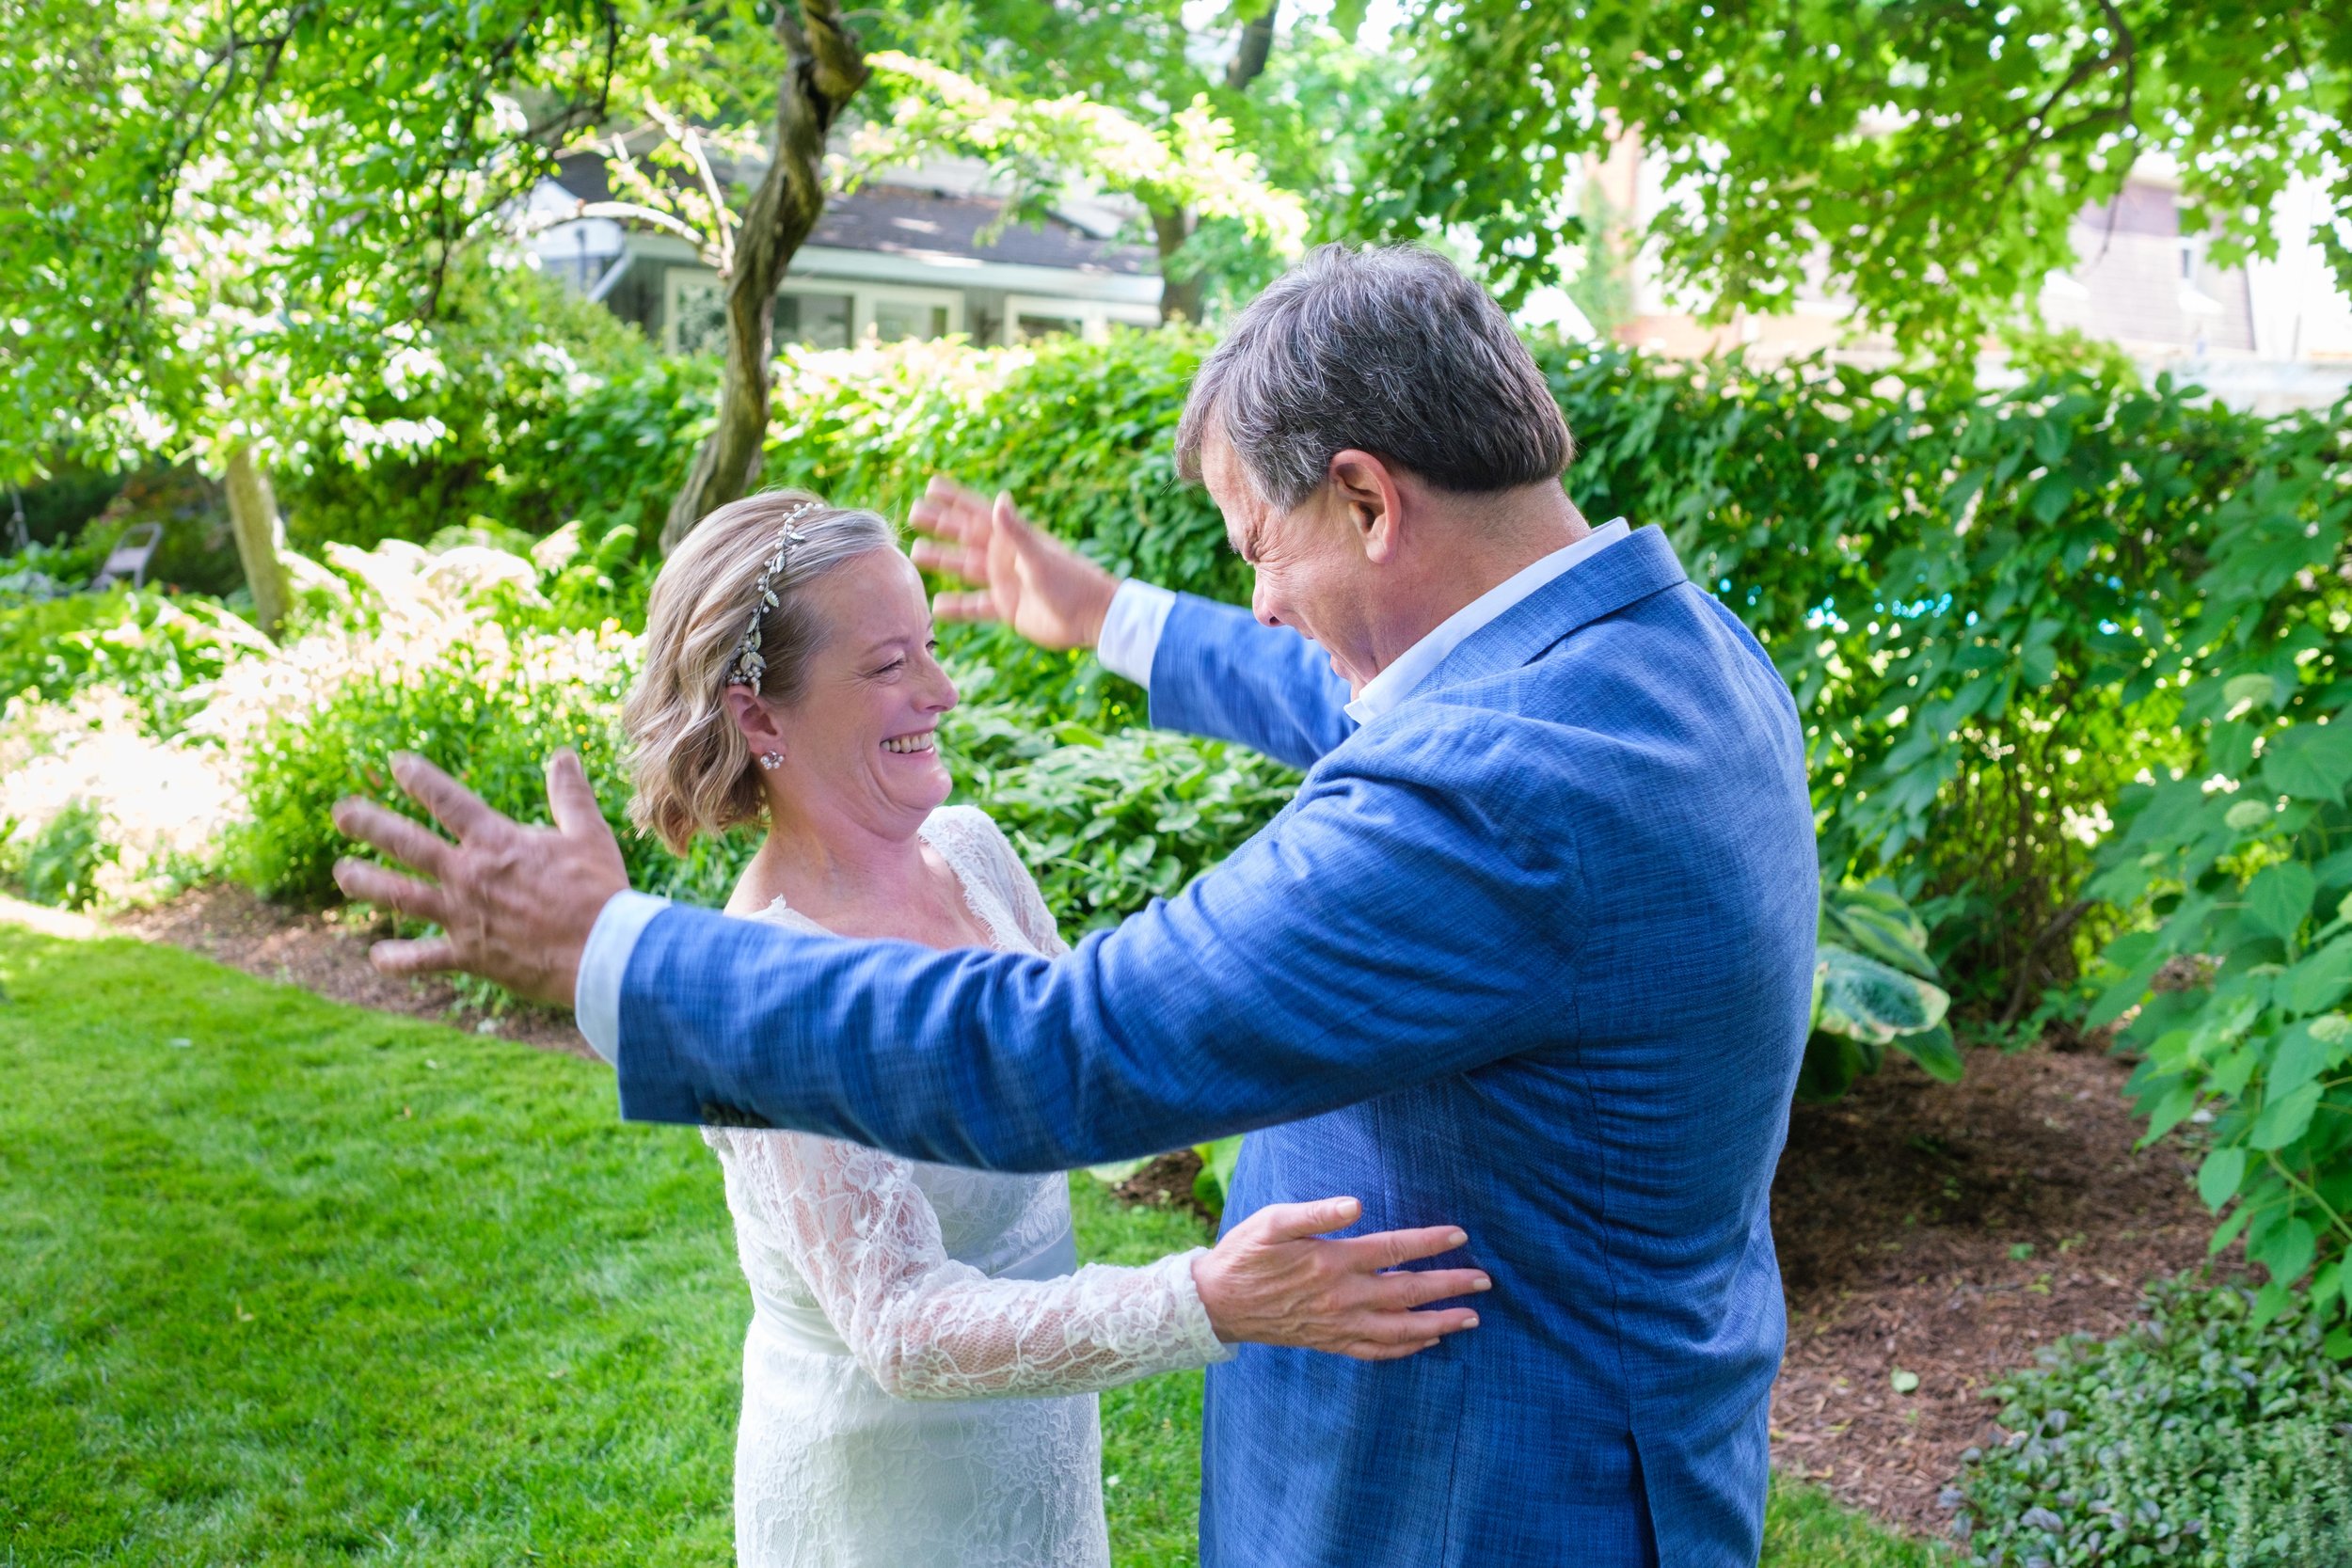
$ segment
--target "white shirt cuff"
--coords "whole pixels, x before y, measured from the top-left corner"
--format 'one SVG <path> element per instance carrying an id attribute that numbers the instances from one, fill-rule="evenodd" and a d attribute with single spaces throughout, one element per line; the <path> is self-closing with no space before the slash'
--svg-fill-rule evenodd
<path id="1" fill-rule="evenodd" d="M 1177 596 L 1172 591 L 1129 578 L 1119 586 L 1104 617 L 1095 651 L 1099 661 L 1109 670 L 1149 689 L 1151 673 L 1160 639 Z"/>
<path id="2" fill-rule="evenodd" d="M 574 1009 L 577 1028 L 607 1064 L 617 1065 L 621 1037 L 620 1022 L 623 980 L 636 942 L 648 923 L 668 906 L 668 900 L 628 890 L 613 895 L 601 910 L 582 952 L 576 986 Z"/>

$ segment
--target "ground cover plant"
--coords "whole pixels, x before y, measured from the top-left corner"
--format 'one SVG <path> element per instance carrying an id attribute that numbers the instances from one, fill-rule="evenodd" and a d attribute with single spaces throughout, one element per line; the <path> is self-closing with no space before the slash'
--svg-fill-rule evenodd
<path id="1" fill-rule="evenodd" d="M 2340 1568 L 2352 1562 L 2352 1370 L 2323 1350 L 2323 1323 L 2302 1307 L 2265 1322 L 2244 1288 L 2172 1281 L 2153 1291 L 2146 1322 L 2111 1341 L 2072 1338 L 2045 1352 L 2040 1365 L 1995 1389 L 2009 1440 L 1974 1457 L 1959 1490 L 1959 1528 L 1977 1564 L 2182 1564 L 2201 1568 Z"/>
<path id="2" fill-rule="evenodd" d="M 727 1557 L 733 1428 L 747 1307 L 716 1165 L 690 1130 L 619 1123 L 607 1069 L 579 1059 L 344 1006 L 130 940 L 62 941 L 0 923 L 0 1054 L 13 1087 L 0 1105 L 0 1561 L 313 1563 L 327 1557 L 407 1563 L 707 1562 Z M 1104 1397 L 1105 1495 L 1120 1568 L 1174 1568 L 1193 1562 L 1200 1374 L 1155 1378 Z M 1912 1568 L 1931 1559 L 1801 1488 L 1775 1492 L 1767 1562 Z M 1200 1223 L 1186 1211 L 1125 1208 L 1082 1180 L 1073 1191 L 1086 1257 L 1133 1263 L 1200 1243 Z"/>

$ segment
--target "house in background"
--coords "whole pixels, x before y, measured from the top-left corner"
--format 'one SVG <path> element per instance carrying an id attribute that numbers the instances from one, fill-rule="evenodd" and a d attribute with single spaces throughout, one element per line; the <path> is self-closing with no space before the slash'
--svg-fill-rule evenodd
<path id="1" fill-rule="evenodd" d="M 792 258 L 776 299 L 774 341 L 823 347 L 961 335 L 978 344 L 1008 344 L 1059 332 L 1099 340 L 1115 327 L 1157 325 L 1161 286 L 1154 251 L 1117 238 L 1132 215 L 1107 202 L 1066 204 L 1041 224 L 998 226 L 1003 203 L 985 190 L 985 167 L 966 161 L 943 160 L 892 172 L 891 180 L 829 198 L 816 229 Z M 724 283 L 687 241 L 665 232 L 599 217 L 566 217 L 580 203 L 609 199 L 603 159 L 586 154 L 564 160 L 558 180 L 542 182 L 530 204 L 546 223 L 531 241 L 544 270 L 574 283 L 671 353 L 702 353 L 723 344 Z"/>
<path id="2" fill-rule="evenodd" d="M 2071 231 L 2078 264 L 2046 278 L 2039 300 L 2046 325 L 2115 344 L 2151 376 L 2162 371 L 2201 385 L 2227 404 L 2263 413 L 2331 404 L 2352 388 L 2352 300 L 2338 289 L 2311 233 L 2326 209 L 2324 192 L 2307 182 L 2291 187 L 2271 216 L 2280 246 L 2276 260 L 2224 266 L 2213 261 L 2206 240 L 2183 229 L 2176 172 L 2167 160 L 2147 158 L 2113 202 L 2078 215 Z M 1645 249 L 1632 263 L 1630 317 L 1613 325 L 1617 341 L 1672 356 L 1693 357 L 1743 346 L 1751 358 L 1775 362 L 1820 352 L 1863 365 L 1892 361 L 1891 344 L 1849 335 L 1850 302 L 1817 284 L 1800 289 L 1788 310 L 1770 315 L 1740 312 L 1726 324 L 1703 322 L 1694 305 L 1665 288 L 1654 257 Z M 1635 137 L 1625 137 L 1607 160 L 1587 168 L 1608 208 L 1639 234 L 1672 199 Z M 1981 368 L 1988 382 L 2014 375 L 1998 352 L 1989 352 Z"/>

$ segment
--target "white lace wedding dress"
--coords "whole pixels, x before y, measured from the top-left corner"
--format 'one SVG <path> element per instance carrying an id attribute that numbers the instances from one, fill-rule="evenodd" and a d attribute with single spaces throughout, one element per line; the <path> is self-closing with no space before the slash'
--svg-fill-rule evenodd
<path id="1" fill-rule="evenodd" d="M 755 1311 L 747 1338 L 735 1484 L 738 1561 L 751 1568 L 1099 1568 L 1109 1560 L 1102 1501 L 1096 1390 L 1232 1354 L 1216 1338 L 1191 1279 L 1191 1252 L 1138 1268 L 1076 1267 L 1066 1178 L 1002 1175 L 914 1163 L 843 1142 L 785 1132 L 707 1128 L 705 1137 L 720 1158 Z M 922 834 L 960 877 L 969 906 L 1001 949 L 1050 956 L 1066 951 L 1033 881 L 993 820 L 970 807 L 936 811 Z M 778 900 L 759 917 L 811 930 L 822 929 Z"/>

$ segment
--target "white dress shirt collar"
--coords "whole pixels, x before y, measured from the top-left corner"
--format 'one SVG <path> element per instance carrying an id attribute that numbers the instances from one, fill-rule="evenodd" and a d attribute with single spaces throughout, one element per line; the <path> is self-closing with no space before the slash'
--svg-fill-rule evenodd
<path id="1" fill-rule="evenodd" d="M 1621 516 L 1525 567 L 1451 615 L 1406 650 L 1371 680 L 1344 710 L 1361 726 L 1396 707 L 1433 673 L 1460 643 L 1577 564 L 1629 535 L 1627 521 Z"/>

